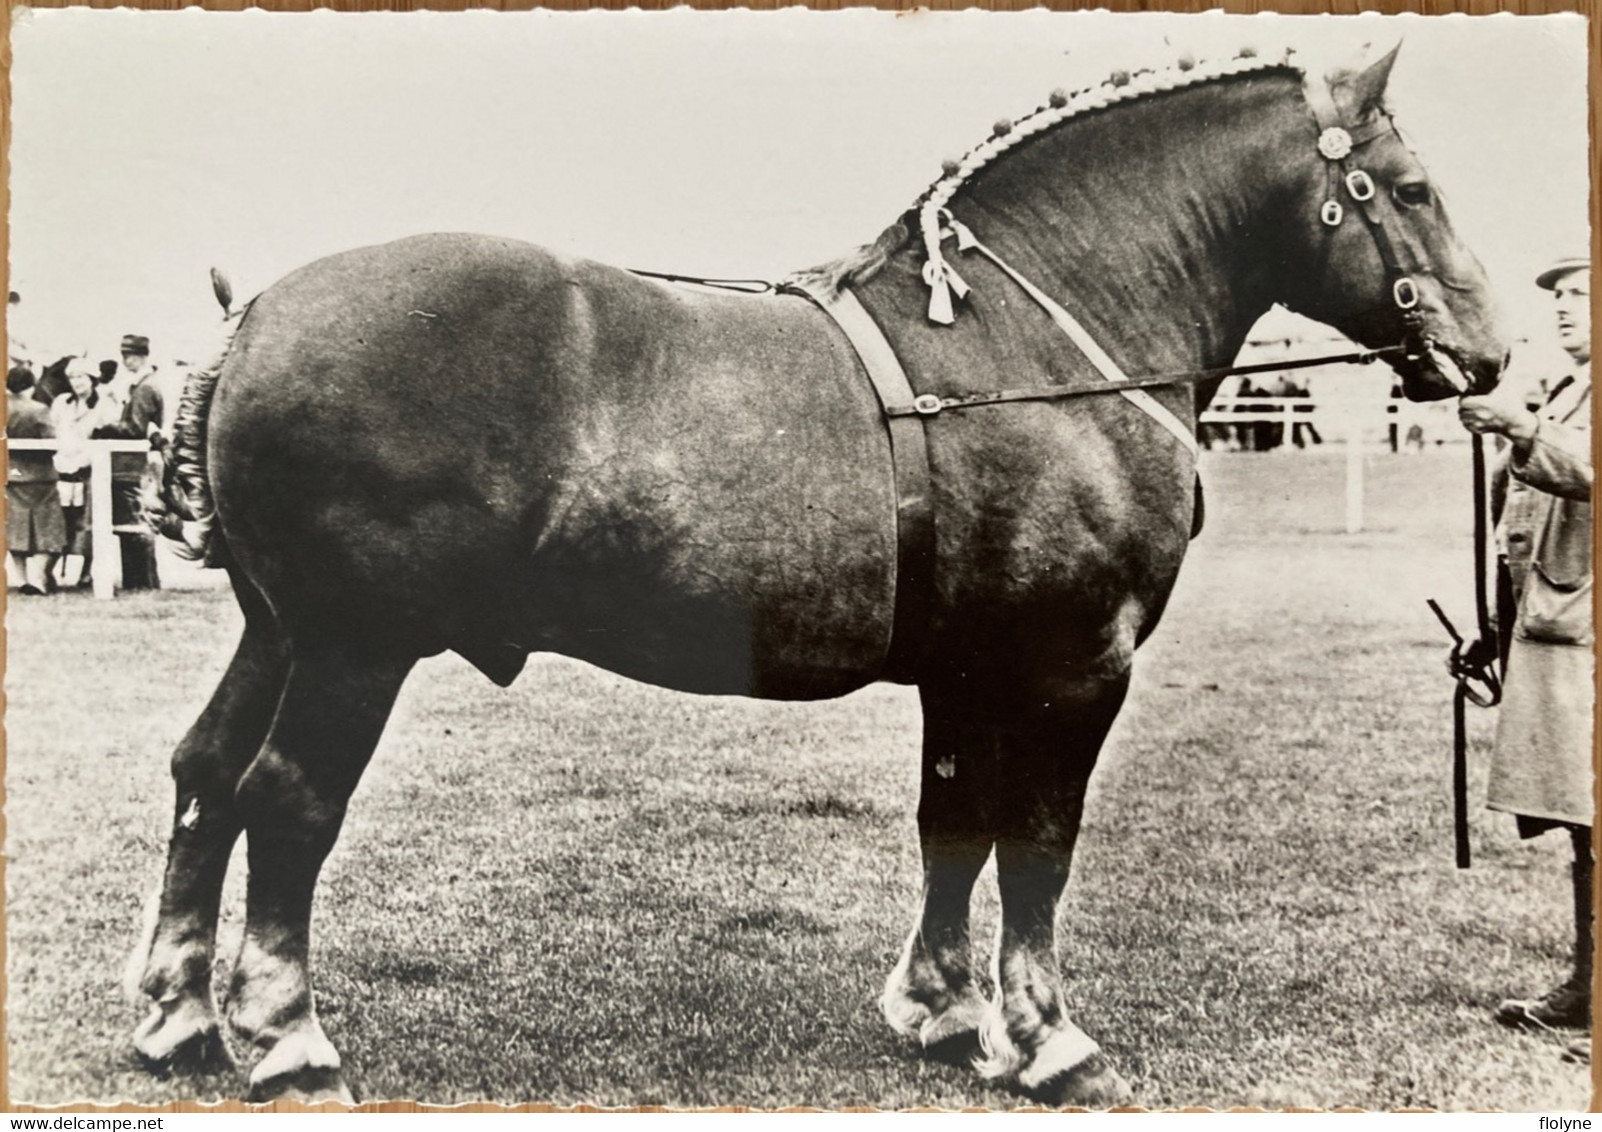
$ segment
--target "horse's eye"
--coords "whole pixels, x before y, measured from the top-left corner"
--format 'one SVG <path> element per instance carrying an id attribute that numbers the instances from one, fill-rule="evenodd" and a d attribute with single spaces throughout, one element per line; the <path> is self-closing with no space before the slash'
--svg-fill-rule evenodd
<path id="1" fill-rule="evenodd" d="M 1431 200 L 1431 191 L 1427 182 L 1419 181 L 1397 183 L 1393 188 L 1393 195 L 1398 203 L 1410 207 L 1422 207 L 1428 205 Z"/>

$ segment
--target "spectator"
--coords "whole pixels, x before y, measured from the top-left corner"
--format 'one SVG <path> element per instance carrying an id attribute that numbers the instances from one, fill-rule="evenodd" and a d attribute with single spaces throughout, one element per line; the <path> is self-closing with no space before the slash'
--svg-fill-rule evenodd
<path id="1" fill-rule="evenodd" d="M 84 582 L 90 552 L 92 519 L 87 485 L 90 473 L 90 453 L 88 442 L 97 429 L 108 423 L 107 404 L 99 398 L 95 386 L 96 369 L 83 358 L 71 358 L 63 369 L 70 388 L 52 403 L 50 413 L 53 428 L 59 444 L 53 461 L 58 475 L 58 491 L 66 527 L 66 544 L 57 575 L 62 588 L 76 588 Z"/>
<path id="2" fill-rule="evenodd" d="M 1238 446 L 1235 436 L 1236 426 L 1219 423 L 1209 423 L 1201 426 L 1199 430 L 1199 438 L 1206 449 L 1210 450 L 1219 449 L 1227 451 L 1236 450 Z M 1214 402 L 1220 399 L 1231 399 L 1236 395 L 1242 379 L 1237 376 L 1230 376 L 1223 379 L 1214 393 Z"/>
<path id="3" fill-rule="evenodd" d="M 1592 980 L 1593 669 L 1590 345 L 1590 261 L 1579 258 L 1562 261 L 1536 278 L 1537 285 L 1552 292 L 1560 342 L 1575 363 L 1538 412 L 1531 412 L 1514 392 L 1462 398 L 1459 417 L 1470 432 L 1500 435 L 1509 441 L 1506 496 L 1496 531 L 1502 552 L 1497 602 L 1506 670 L 1487 797 L 1488 807 L 1514 814 L 1521 838 L 1561 829 L 1569 834 L 1573 851 L 1574 950 L 1572 972 L 1566 980 L 1537 998 L 1505 1000 L 1495 1012 L 1496 1020 L 1509 1026 L 1539 1029 L 1568 1028 L 1589 1030 Z M 1590 1058 L 1588 1037 L 1570 1048 L 1575 1055 Z"/>
<path id="4" fill-rule="evenodd" d="M 1291 441 L 1296 448 L 1305 448 L 1309 443 L 1317 445 L 1322 443 L 1322 439 L 1315 426 L 1311 421 L 1299 421 L 1291 425 Z M 1306 383 L 1293 378 L 1288 374 L 1282 374 L 1275 388 L 1275 395 L 1280 397 L 1306 399 L 1312 396 Z M 1293 407 L 1293 414 L 1308 414 L 1313 412 L 1313 406 L 1298 406 Z"/>
<path id="5" fill-rule="evenodd" d="M 1258 420 L 1249 425 L 1250 450 L 1261 452 L 1271 451 L 1283 442 L 1283 426 L 1271 420 Z M 1241 384 L 1240 397 L 1254 401 L 1254 405 L 1243 407 L 1242 411 L 1262 412 L 1269 407 L 1265 403 L 1272 394 L 1270 389 L 1255 385 L 1248 379 Z"/>
<path id="6" fill-rule="evenodd" d="M 117 379 L 119 371 L 119 363 L 114 359 L 106 359 L 99 362 L 95 379 L 97 395 L 102 402 L 106 402 L 120 415 L 124 400 L 117 386 Z"/>
<path id="7" fill-rule="evenodd" d="M 141 528 L 144 521 L 139 497 L 140 487 L 150 458 L 146 453 L 113 453 L 112 462 L 113 523 L 119 528 L 123 588 L 132 590 L 160 588 L 153 532 Z M 148 441 L 154 450 L 166 444 L 162 428 L 164 417 L 164 400 L 156 379 L 157 367 L 149 364 L 149 340 L 146 336 L 130 334 L 121 339 L 122 368 L 132 380 L 119 421 L 102 427 L 96 435 Z"/>
<path id="8" fill-rule="evenodd" d="M 57 489 L 57 474 L 49 451 L 12 451 L 9 456 L 6 522 L 8 549 L 23 594 L 37 595 L 49 593 L 52 565 L 65 546 L 65 527 Z M 27 366 L 17 365 L 8 371 L 8 436 L 14 440 L 52 438 L 54 433 L 47 409 L 32 398 L 35 376 Z"/>
<path id="9" fill-rule="evenodd" d="M 18 327 L 20 303 L 20 294 L 14 290 L 8 293 L 8 304 L 6 324 L 9 357 L 8 376 L 10 370 L 20 366 L 33 371 L 34 364 L 31 352 L 20 336 Z"/>
<path id="10" fill-rule="evenodd" d="M 1402 379 L 1398 376 L 1393 379 L 1389 392 L 1390 401 L 1387 407 L 1387 434 L 1390 451 L 1395 454 L 1400 452 L 1400 436 L 1399 415 L 1405 397 Z"/>

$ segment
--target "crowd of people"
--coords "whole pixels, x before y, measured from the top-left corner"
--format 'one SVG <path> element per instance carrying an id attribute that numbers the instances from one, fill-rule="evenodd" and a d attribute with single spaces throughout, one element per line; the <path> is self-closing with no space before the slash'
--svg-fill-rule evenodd
<path id="1" fill-rule="evenodd" d="M 121 339 L 120 358 L 93 362 L 83 356 L 65 356 L 41 367 L 14 335 L 9 343 L 7 435 L 13 440 L 53 440 L 53 450 L 14 449 L 9 453 L 7 491 L 8 582 L 22 595 L 41 596 L 90 584 L 92 512 L 89 484 L 92 439 L 144 441 L 145 449 L 111 454 L 112 521 L 120 544 L 122 588 L 132 590 L 160 588 L 154 534 L 143 524 L 140 494 L 145 477 L 159 473 L 160 454 L 166 443 L 166 401 L 150 358 L 149 337 L 129 333 Z M 7 302 L 14 309 L 20 297 L 12 291 Z"/>
<path id="2" fill-rule="evenodd" d="M 1255 420 L 1239 424 L 1205 423 L 1199 426 L 1198 435 L 1203 447 L 1212 450 L 1267 452 L 1280 448 L 1288 442 L 1298 449 L 1324 442 L 1314 422 L 1286 416 L 1285 420 Z M 1308 384 L 1287 372 L 1259 385 L 1244 375 L 1226 380 L 1216 394 L 1235 403 L 1233 411 L 1239 413 L 1252 412 L 1275 399 L 1306 399 L 1312 396 Z M 1311 413 L 1313 406 L 1292 406 L 1295 417 Z"/>

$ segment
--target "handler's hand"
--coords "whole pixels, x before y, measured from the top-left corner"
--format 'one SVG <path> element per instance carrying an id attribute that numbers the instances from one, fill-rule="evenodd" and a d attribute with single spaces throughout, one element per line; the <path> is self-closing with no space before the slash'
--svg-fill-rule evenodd
<path id="1" fill-rule="evenodd" d="M 1538 418 L 1526 408 L 1504 397 L 1488 396 L 1464 396 L 1459 403 L 1459 419 L 1466 429 L 1477 434 L 1494 433 L 1508 437 L 1517 447 L 1526 448 L 1533 442 L 1539 423 Z"/>

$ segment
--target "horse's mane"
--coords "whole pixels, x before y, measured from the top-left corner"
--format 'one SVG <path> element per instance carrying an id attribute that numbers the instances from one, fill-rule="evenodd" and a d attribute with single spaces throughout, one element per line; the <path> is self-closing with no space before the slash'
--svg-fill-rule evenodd
<path id="1" fill-rule="evenodd" d="M 872 242 L 825 263 L 793 273 L 784 281 L 785 285 L 807 285 L 831 290 L 871 280 L 920 230 L 927 240 L 940 212 L 972 176 L 1021 143 L 1076 118 L 1158 94 L 1191 88 L 1242 75 L 1281 69 L 1300 78 L 1304 72 L 1292 62 L 1289 48 L 1276 58 L 1264 58 L 1249 47 L 1228 61 L 1206 61 L 1184 54 L 1169 67 L 1115 71 L 1099 84 L 1072 91 L 1054 90 L 1047 103 L 1017 119 L 998 120 L 991 135 L 957 159 L 943 162 L 943 173 L 907 210 Z"/>

